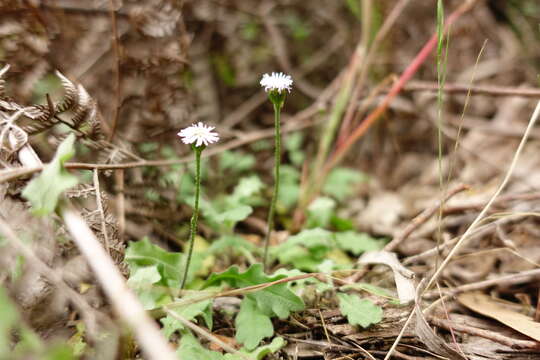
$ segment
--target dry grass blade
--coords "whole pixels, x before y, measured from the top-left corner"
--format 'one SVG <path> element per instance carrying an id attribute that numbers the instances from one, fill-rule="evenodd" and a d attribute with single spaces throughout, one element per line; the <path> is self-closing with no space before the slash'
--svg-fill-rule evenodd
<path id="1" fill-rule="evenodd" d="M 110 300 L 116 312 L 123 321 L 130 326 L 147 357 L 152 360 L 179 360 L 172 348 L 167 342 L 154 321 L 148 315 L 132 291 L 128 288 L 126 283 L 113 261 L 103 248 L 82 217 L 71 208 L 64 208 L 61 212 L 62 217 L 74 241 L 87 260 L 95 274 L 100 284 Z"/>

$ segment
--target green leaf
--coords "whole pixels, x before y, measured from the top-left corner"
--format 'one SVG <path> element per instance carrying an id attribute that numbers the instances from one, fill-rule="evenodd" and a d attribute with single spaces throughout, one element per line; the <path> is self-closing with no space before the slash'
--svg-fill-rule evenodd
<path id="1" fill-rule="evenodd" d="M 304 309 L 304 304 L 301 298 L 294 294 L 287 286 L 284 282 L 283 284 L 276 284 L 258 291 L 244 295 L 255 301 L 258 307 L 261 311 L 269 316 L 275 315 L 282 319 L 288 317 L 291 311 L 298 311 Z M 249 269 L 240 274 L 238 266 L 232 266 L 224 272 L 217 274 L 212 274 L 205 285 L 209 286 L 217 283 L 224 282 L 235 288 L 239 288 L 266 283 L 281 279 L 283 275 L 270 277 L 263 272 L 262 264 L 252 264 Z"/>
<path id="2" fill-rule="evenodd" d="M 252 207 L 247 205 L 239 205 L 239 206 L 231 208 L 216 215 L 215 218 L 215 222 L 223 224 L 227 228 L 231 229 L 234 228 L 235 224 L 247 218 L 253 211 Z"/>
<path id="3" fill-rule="evenodd" d="M 246 171 L 251 170 L 256 163 L 255 155 L 243 153 L 238 151 L 223 151 L 219 156 L 219 167 L 221 171 L 229 170 L 237 173 Z"/>
<path id="4" fill-rule="evenodd" d="M 230 201 L 234 202 L 243 203 L 249 203 L 248 201 L 254 196 L 260 194 L 261 191 L 264 185 L 258 176 L 254 175 L 253 176 L 242 178 L 238 184 L 235 188 L 231 197 Z"/>
<path id="5" fill-rule="evenodd" d="M 226 235 L 221 237 L 217 240 L 212 243 L 208 250 L 209 253 L 214 254 L 222 254 L 227 251 L 231 251 L 236 254 L 241 255 L 244 251 L 251 252 L 257 251 L 254 245 L 240 236 L 234 235 Z"/>
<path id="6" fill-rule="evenodd" d="M 335 238 L 339 248 L 344 250 L 349 251 L 355 255 L 359 255 L 364 252 L 371 251 L 376 251 L 380 250 L 383 246 L 382 241 L 376 239 L 365 233 L 359 233 L 352 231 L 347 231 L 345 232 L 339 232 L 335 233 Z"/>
<path id="7" fill-rule="evenodd" d="M 238 314 L 235 320 L 236 332 L 236 338 L 239 343 L 243 344 L 246 349 L 251 350 L 255 349 L 264 338 L 272 336 L 274 333 L 274 329 L 270 318 L 258 308 L 256 303 L 250 298 L 246 297 L 243 300 Z"/>
<path id="8" fill-rule="evenodd" d="M 263 360 L 265 356 L 271 353 L 275 353 L 276 352 L 286 345 L 286 341 L 281 337 L 275 337 L 270 344 L 257 348 L 256 350 L 248 354 L 249 355 L 256 360 Z"/>
<path id="9" fill-rule="evenodd" d="M 372 324 L 375 324 L 381 321 L 383 312 L 381 307 L 374 304 L 369 300 L 365 299 L 361 299 L 357 296 L 343 293 L 338 293 L 337 296 L 339 300 L 339 307 L 342 314 L 347 317 L 348 321 L 351 325 L 359 325 L 365 328 Z"/>
<path id="10" fill-rule="evenodd" d="M 223 55 L 219 54 L 218 55 L 214 55 L 212 59 L 216 70 L 219 77 L 225 85 L 230 86 L 234 86 L 236 81 L 235 80 L 235 73 L 234 69 L 229 61 L 229 58 Z"/>
<path id="11" fill-rule="evenodd" d="M 291 264 L 298 269 L 313 272 L 317 271 L 318 266 L 323 260 L 332 247 L 333 234 L 326 230 L 318 228 L 312 229 L 304 230 L 294 236 L 289 237 L 287 241 L 271 249 L 273 255 L 277 257 L 282 264 Z"/>
<path id="12" fill-rule="evenodd" d="M 374 295 L 388 299 L 399 304 L 399 299 L 393 295 L 391 291 L 368 283 L 352 283 L 354 284 L 345 285 L 340 287 L 340 290 L 344 291 L 353 289 L 356 290 L 362 290 Z"/>
<path id="13" fill-rule="evenodd" d="M 355 186 L 362 182 L 366 181 L 367 179 L 366 175 L 359 171 L 347 168 L 338 167 L 331 171 L 323 187 L 323 193 L 335 198 L 339 201 L 343 201 L 348 197 L 353 195 Z"/>
<path id="14" fill-rule="evenodd" d="M 200 206 L 203 214 L 208 223 L 219 232 L 231 233 L 236 224 L 245 219 L 253 212 L 253 208 L 249 205 L 255 205 L 257 201 L 257 196 L 263 188 L 263 184 L 257 176 L 249 176 L 241 179 L 231 195 L 218 198 L 211 202 L 202 198 L 200 202 Z"/>
<path id="15" fill-rule="evenodd" d="M 339 217 L 335 215 L 331 217 L 331 221 L 330 222 L 333 228 L 334 228 L 338 231 L 347 231 L 352 230 L 356 227 L 355 226 L 352 220 Z"/>
<path id="16" fill-rule="evenodd" d="M 8 297 L 3 287 L 0 287 L 0 319 L 2 319 L 0 322 L 0 358 L 7 358 L 11 351 L 10 346 L 11 335 L 10 335 L 12 328 L 18 323 L 19 319 L 19 314 L 17 310 Z"/>
<path id="17" fill-rule="evenodd" d="M 50 163 L 46 165 L 40 175 L 31 181 L 24 189 L 22 195 L 25 199 L 29 200 L 32 206 L 32 212 L 36 215 L 42 216 L 49 214 L 55 210 L 60 196 L 64 191 L 78 184 L 77 177 L 69 173 L 64 167 L 64 163 L 68 160 L 72 158 L 75 153 L 74 146 L 75 136 L 72 132 L 59 146 L 53 159 Z"/>
<path id="18" fill-rule="evenodd" d="M 260 32 L 260 29 L 258 24 L 254 21 L 247 21 L 243 27 L 242 28 L 241 33 L 244 40 L 248 41 L 255 40 Z"/>
<path id="19" fill-rule="evenodd" d="M 305 22 L 295 14 L 293 12 L 284 18 L 286 25 L 288 26 L 293 37 L 298 40 L 304 40 L 308 38 L 311 33 L 311 30 L 308 23 Z"/>
<path id="20" fill-rule="evenodd" d="M 223 354 L 218 352 L 209 350 L 203 347 L 193 335 L 190 331 L 182 331 L 182 337 L 181 335 L 180 345 L 176 353 L 180 359 L 192 360 L 223 360 Z"/>
<path id="21" fill-rule="evenodd" d="M 146 266 L 137 268 L 131 271 L 131 275 L 127 282 L 128 286 L 134 289 L 145 309 L 146 310 L 154 309 L 166 298 L 168 294 L 165 289 L 153 285 L 158 283 L 162 278 L 156 266 Z"/>
<path id="22" fill-rule="evenodd" d="M 213 324 L 211 313 L 211 308 L 212 302 L 210 298 L 205 300 L 199 301 L 185 306 L 169 307 L 169 309 L 189 321 L 193 321 L 197 316 L 202 316 L 207 326 L 211 329 Z M 168 314 L 166 317 L 161 319 L 161 323 L 164 325 L 163 330 L 168 339 L 176 331 L 184 329 L 184 325 L 172 316 Z M 199 292 L 195 292 L 183 297 L 181 300 L 197 299 L 201 296 Z"/>
<path id="23" fill-rule="evenodd" d="M 285 139 L 285 147 L 287 150 L 289 158 L 292 164 L 296 166 L 300 166 L 304 162 L 305 158 L 305 154 L 302 148 L 302 144 L 304 136 L 302 132 L 298 131 L 299 132 L 290 133 Z"/>
<path id="24" fill-rule="evenodd" d="M 129 266 L 132 273 L 141 267 L 155 266 L 162 278 L 179 284 L 182 279 L 182 253 L 176 252 L 170 252 L 165 250 L 158 246 L 153 244 L 148 237 L 144 237 L 142 240 L 135 242 L 130 242 L 125 254 L 125 260 Z"/>
<path id="25" fill-rule="evenodd" d="M 76 322 L 76 333 L 72 335 L 70 339 L 67 342 L 72 349 L 75 356 L 82 357 L 88 347 L 87 343 L 85 342 L 86 324 L 82 321 Z"/>
<path id="26" fill-rule="evenodd" d="M 361 20 L 361 13 L 360 4 L 360 0 L 346 0 L 346 3 L 350 11 L 356 16 L 358 20 Z"/>
<path id="27" fill-rule="evenodd" d="M 298 201 L 299 196 L 300 192 L 300 174 L 298 170 L 291 166 L 286 165 L 282 165 L 280 172 L 280 190 L 278 196 L 278 206 L 277 210 L 279 213 L 283 213 L 294 206 Z"/>
<path id="28" fill-rule="evenodd" d="M 176 352 L 179 358 L 183 359 L 192 360 L 245 360 L 245 357 L 243 357 L 238 354 L 222 354 L 218 352 L 209 350 L 203 347 L 190 331 L 182 331 L 182 334 L 180 346 Z M 249 351 L 243 348 L 238 351 L 250 359 L 257 360 L 263 360 L 266 355 L 276 352 L 286 345 L 286 341 L 280 337 L 275 337 L 271 343 L 260 347 L 252 351 Z"/>
<path id="29" fill-rule="evenodd" d="M 303 299 L 309 303 L 309 299 L 319 298 L 319 295 L 329 290 L 333 290 L 334 288 L 333 284 L 322 282 L 316 278 L 312 277 L 311 278 L 307 278 L 288 283 L 290 288 L 296 293 L 301 293 Z M 290 269 L 280 268 L 274 274 L 282 274 L 291 277 L 301 275 L 306 273 L 301 271 L 297 269 Z"/>
<path id="30" fill-rule="evenodd" d="M 71 360 L 77 358 L 73 354 L 71 349 L 64 344 L 60 344 L 51 345 L 42 356 L 41 359 L 46 360 Z"/>
<path id="31" fill-rule="evenodd" d="M 138 271 L 144 267 L 154 267 L 161 277 L 161 281 L 150 284 L 154 285 L 158 285 L 165 288 L 179 288 L 183 276 L 184 266 L 184 254 L 177 252 L 169 252 L 150 242 L 149 238 L 146 237 L 141 240 L 136 242 L 130 242 L 125 254 L 125 260 L 129 267 L 131 276 L 135 276 Z M 203 254 L 194 252 L 192 258 L 188 275 L 187 283 L 189 284 L 193 279 L 198 271 L 202 266 L 203 258 Z M 137 285 L 142 285 L 142 280 L 148 279 L 141 274 Z"/>
<path id="32" fill-rule="evenodd" d="M 276 352 L 286 345 L 286 341 L 281 337 L 277 337 L 272 340 L 272 343 L 259 347 L 253 351 L 249 352 L 242 348 L 239 352 L 247 355 L 250 359 L 259 360 L 263 360 L 266 355 Z M 224 357 L 225 360 L 245 360 L 237 354 L 225 354 Z"/>
<path id="33" fill-rule="evenodd" d="M 336 204 L 335 200 L 328 197 L 319 197 L 313 201 L 308 208 L 307 224 L 306 225 L 307 228 L 317 228 L 315 227 L 325 228 L 329 226 L 330 222 L 335 210 Z"/>

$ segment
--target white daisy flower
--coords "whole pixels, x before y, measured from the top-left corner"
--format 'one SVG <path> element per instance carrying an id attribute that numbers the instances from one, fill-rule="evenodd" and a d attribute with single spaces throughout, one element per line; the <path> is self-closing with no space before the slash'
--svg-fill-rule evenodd
<path id="1" fill-rule="evenodd" d="M 220 139 L 218 133 L 212 131 L 215 127 L 205 125 L 201 122 L 197 123 L 180 131 L 177 135 L 181 137 L 182 142 L 185 144 L 195 144 L 196 147 L 200 147 L 203 143 L 206 146 L 216 142 Z"/>
<path id="2" fill-rule="evenodd" d="M 290 92 L 293 81 L 290 75 L 288 75 L 281 73 L 276 73 L 274 72 L 270 75 L 264 74 L 259 84 L 264 88 L 266 92 L 276 90 L 280 93 L 285 89 Z"/>

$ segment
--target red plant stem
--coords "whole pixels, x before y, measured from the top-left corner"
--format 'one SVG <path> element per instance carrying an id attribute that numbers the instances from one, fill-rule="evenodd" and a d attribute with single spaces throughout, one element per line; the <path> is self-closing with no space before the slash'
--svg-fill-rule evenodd
<path id="1" fill-rule="evenodd" d="M 326 164 L 323 170 L 323 175 L 326 175 L 331 169 L 339 163 L 350 148 L 361 136 L 363 136 L 370 127 L 385 111 L 388 107 L 390 103 L 403 88 L 408 81 L 412 78 L 419 68 L 426 60 L 437 44 L 437 33 L 434 33 L 432 36 L 405 70 L 390 90 L 380 105 L 367 116 L 364 120 L 337 148 Z M 451 25 L 463 14 L 469 10 L 474 5 L 475 0 L 465 2 L 452 13 L 448 17 L 445 22 L 443 31 L 446 32 Z M 324 178 L 325 176 L 319 177 Z"/>

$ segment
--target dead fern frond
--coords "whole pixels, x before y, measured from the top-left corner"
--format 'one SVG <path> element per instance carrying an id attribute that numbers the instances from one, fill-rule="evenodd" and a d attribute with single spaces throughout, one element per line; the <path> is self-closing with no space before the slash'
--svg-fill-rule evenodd
<path id="1" fill-rule="evenodd" d="M 85 184 L 80 184 L 75 187 L 66 191 L 65 195 L 70 198 L 87 198 L 90 196 L 94 196 L 95 192 L 95 188 L 93 185 Z"/>
<path id="2" fill-rule="evenodd" d="M 31 124 L 23 126 L 23 130 L 32 135 L 39 133 L 48 129 L 52 127 L 58 123 L 58 121 L 55 117 L 55 111 L 48 106 L 42 105 L 33 105 L 30 109 L 25 115 L 34 120 Z"/>
<path id="3" fill-rule="evenodd" d="M 148 6 L 138 6 L 131 9 L 129 13 L 129 16 L 136 26 L 138 30 L 147 36 L 158 38 L 172 35 L 180 18 L 180 12 L 169 3 L 162 3 L 152 7 Z"/>
<path id="4" fill-rule="evenodd" d="M 63 101 L 57 104 L 56 105 L 56 112 L 61 113 L 71 109 L 80 102 L 79 93 L 77 90 L 77 87 L 66 77 L 59 71 L 55 71 L 56 76 L 58 76 L 65 91 L 65 95 Z M 89 97 L 87 92 L 83 89 L 85 94 Z"/>
<path id="5" fill-rule="evenodd" d="M 28 139 L 28 134 L 19 127 L 15 125 L 11 125 L 8 131 L 8 140 L 10 151 L 13 153 L 18 151 L 27 143 Z"/>
<path id="6" fill-rule="evenodd" d="M 0 98 L 4 98 L 5 96 L 5 81 L 3 78 L 4 74 L 9 70 L 10 66 L 11 65 L 7 64 L 5 65 L 0 70 Z"/>
<path id="7" fill-rule="evenodd" d="M 21 106 L 14 101 L 5 94 L 5 81 L 3 77 L 7 72 L 10 68 L 10 64 L 6 64 L 0 71 L 0 110 L 9 111 L 16 111 L 21 109 Z"/>

